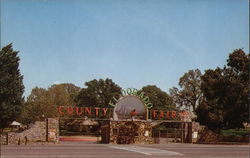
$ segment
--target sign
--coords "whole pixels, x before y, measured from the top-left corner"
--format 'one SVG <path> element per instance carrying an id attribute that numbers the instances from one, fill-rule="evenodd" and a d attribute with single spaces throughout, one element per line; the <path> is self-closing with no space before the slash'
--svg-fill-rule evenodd
<path id="1" fill-rule="evenodd" d="M 198 136 L 198 132 L 193 132 L 192 134 L 192 138 L 196 139 Z"/>
<path id="2" fill-rule="evenodd" d="M 81 117 L 84 116 L 98 118 L 113 118 L 113 108 L 109 108 L 93 107 L 86 107 L 68 106 L 58 106 L 58 108 L 57 109 L 60 116 L 66 116 L 64 115 L 72 116 L 76 115 Z M 175 111 L 163 110 L 159 110 L 151 109 L 153 110 L 149 110 L 148 112 L 151 117 L 149 117 L 153 120 L 174 120 L 187 121 L 187 118 L 190 117 L 190 113 L 187 111 Z"/>
<path id="3" fill-rule="evenodd" d="M 99 117 L 101 116 L 106 117 L 110 110 L 111 112 L 112 110 L 112 108 L 108 108 L 94 107 L 80 107 L 74 106 L 76 107 L 68 106 L 58 106 L 58 114 L 59 112 L 60 116 L 65 115 L 73 115 L 84 116 L 95 117 Z"/>
<path id="4" fill-rule="evenodd" d="M 136 89 L 132 88 L 130 88 L 122 90 L 122 94 L 118 100 L 114 96 L 108 104 L 114 108 L 100 107 L 89 107 L 67 106 L 58 106 L 58 112 L 60 116 L 69 115 L 73 116 L 76 115 L 82 117 L 80 116 L 85 116 L 93 118 L 111 118 L 115 120 L 128 119 L 133 119 L 131 118 L 147 120 L 149 118 L 153 120 L 180 120 L 185 121 L 190 120 L 190 113 L 186 111 L 163 110 L 152 109 L 153 105 L 150 101 L 148 96 L 146 96 L 144 92 L 141 92 Z"/>
<path id="5" fill-rule="evenodd" d="M 123 98 L 123 97 L 130 96 L 135 96 L 139 98 L 149 110 L 150 109 L 154 106 L 152 105 L 154 104 L 150 103 L 149 97 L 144 94 L 146 93 L 142 92 L 139 92 L 137 89 L 133 88 L 129 88 L 127 89 L 123 89 L 122 92 L 122 96 L 118 99 L 114 97 L 113 97 L 109 103 L 109 105 L 115 107 L 119 100 Z"/>
<path id="6" fill-rule="evenodd" d="M 166 110 L 155 110 L 155 109 L 150 111 L 151 115 L 151 119 L 154 120 L 174 120 L 187 121 L 187 118 L 190 118 L 190 113 L 187 111 L 182 111 Z"/>

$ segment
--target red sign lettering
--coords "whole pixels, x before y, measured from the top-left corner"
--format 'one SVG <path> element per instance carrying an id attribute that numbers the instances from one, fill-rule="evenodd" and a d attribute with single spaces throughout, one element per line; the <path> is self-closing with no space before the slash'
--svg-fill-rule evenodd
<path id="1" fill-rule="evenodd" d="M 176 111 L 172 111 L 172 117 L 174 120 L 177 116 L 176 115 Z"/>
<path id="2" fill-rule="evenodd" d="M 85 107 L 85 113 L 89 115 L 91 115 L 91 109 L 89 107 Z"/>
<path id="3" fill-rule="evenodd" d="M 79 116 L 86 115 L 92 117 L 100 117 L 98 116 L 103 117 L 107 116 L 108 112 L 112 114 L 113 109 L 111 108 L 90 107 L 84 107 L 62 106 L 58 106 L 57 108 L 58 112 L 61 116 L 66 114 L 71 115 L 75 114 Z M 181 112 L 175 111 L 170 111 L 158 110 L 154 109 L 154 110 L 149 111 L 152 115 L 151 114 L 152 118 L 150 119 L 158 120 L 156 119 L 164 120 L 162 119 L 169 120 L 174 119 L 174 120 L 178 119 L 182 119 L 182 120 L 189 117 L 189 113 L 186 111 L 179 111 Z M 102 112 L 102 115 L 100 115 L 100 112 Z M 113 116 L 108 116 L 111 117 Z"/>
<path id="4" fill-rule="evenodd" d="M 80 107 L 80 113 L 79 111 L 79 107 L 76 107 L 76 114 L 78 115 L 82 115 L 83 111 L 83 107 Z"/>
<path id="5" fill-rule="evenodd" d="M 68 115 L 72 115 L 74 111 L 74 108 L 72 107 L 68 107 L 67 110 Z"/>
<path id="6" fill-rule="evenodd" d="M 168 110 L 166 113 L 166 119 L 170 119 L 170 112 Z"/>
<path id="7" fill-rule="evenodd" d="M 164 118 L 164 114 L 162 110 L 160 110 L 160 113 L 159 118 Z"/>
<path id="8" fill-rule="evenodd" d="M 153 110 L 153 118 L 156 118 L 157 116 L 157 110 Z"/>
<path id="9" fill-rule="evenodd" d="M 60 115 L 63 115 L 65 113 L 61 111 L 64 109 L 64 106 L 58 106 L 58 111 Z"/>
<path id="10" fill-rule="evenodd" d="M 99 116 L 99 109 L 101 108 L 95 107 L 95 112 L 96 116 Z"/>
<path id="11" fill-rule="evenodd" d="M 103 116 L 107 116 L 106 115 L 108 108 L 102 108 L 103 112 Z"/>

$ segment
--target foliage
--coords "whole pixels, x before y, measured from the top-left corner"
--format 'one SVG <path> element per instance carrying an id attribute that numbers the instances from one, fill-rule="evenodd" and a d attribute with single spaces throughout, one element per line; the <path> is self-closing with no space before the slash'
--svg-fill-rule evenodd
<path id="1" fill-rule="evenodd" d="M 220 133 L 224 136 L 244 136 L 249 135 L 250 131 L 249 129 L 230 129 L 226 130 L 221 130 Z"/>
<path id="2" fill-rule="evenodd" d="M 198 121 L 202 123 L 202 124 L 206 124 L 210 129 L 217 128 L 222 128 L 222 125 L 224 117 L 224 107 L 225 103 L 223 101 L 222 95 L 227 95 L 227 87 L 226 82 L 222 82 L 225 80 L 222 77 L 223 70 L 219 68 L 215 69 L 217 70 L 206 70 L 204 75 L 202 77 L 203 80 L 202 85 L 202 90 L 204 94 L 205 99 L 201 106 L 198 107 L 197 111 Z M 217 103 L 221 102 L 220 103 L 220 104 Z"/>
<path id="3" fill-rule="evenodd" d="M 46 116 L 47 117 L 55 116 L 55 114 L 50 115 L 55 111 L 55 108 L 49 104 L 49 100 L 47 100 L 48 96 L 46 89 L 36 87 L 34 88 L 33 88 L 31 93 L 29 97 L 28 97 L 23 109 L 22 112 L 20 121 L 23 123 L 27 124 L 32 122 L 44 120 Z"/>
<path id="4" fill-rule="evenodd" d="M 249 116 L 249 106 L 248 102 L 249 86 L 249 78 L 248 80 L 249 72 L 249 53 L 247 56 L 242 49 L 238 49 L 229 55 L 228 64 L 223 69 L 217 68 L 214 70 L 206 70 L 204 75 L 201 77 L 202 81 L 201 89 L 203 93 L 204 97 L 204 102 L 197 110 L 198 119 L 202 124 L 206 124 L 209 128 L 213 129 L 230 128 L 239 128 L 243 126 L 243 122 L 248 122 Z"/>
<path id="5" fill-rule="evenodd" d="M 153 104 L 153 108 L 156 109 L 175 109 L 175 104 L 174 106 L 173 101 L 171 97 L 165 92 L 161 90 L 161 89 L 154 85 L 146 85 L 148 86 L 144 86 L 140 91 L 144 92 L 146 96 L 148 96 L 150 100 L 148 101 Z"/>
<path id="6" fill-rule="evenodd" d="M 65 84 L 60 84 L 52 85 L 48 90 L 50 97 L 51 101 L 51 105 L 53 105 L 60 106 L 58 105 L 67 106 L 65 105 L 71 106 L 75 105 L 75 101 L 74 100 L 76 96 L 77 96 L 80 91 L 80 87 L 75 86 L 74 84 L 68 83 L 63 83 Z"/>
<path id="7" fill-rule="evenodd" d="M 24 91 L 23 78 L 23 77 L 20 72 L 19 67 L 19 63 L 20 59 L 18 56 L 18 52 L 13 50 L 12 45 L 13 44 L 8 44 L 10 45 L 4 46 L 0 52 L 0 77 L 1 75 L 0 82 L 0 128 L 4 128 L 7 124 L 15 120 L 18 116 L 19 115 L 23 105 L 23 101 L 24 101 L 22 96 Z"/>
<path id="8" fill-rule="evenodd" d="M 47 90 L 42 88 L 38 88 L 38 87 L 33 88 L 31 93 L 28 97 L 21 115 L 21 121 L 26 124 L 31 122 L 44 120 L 45 118 L 56 117 L 58 116 L 57 111 L 57 106 L 61 105 L 62 106 L 74 106 L 75 104 L 74 99 L 78 92 L 79 92 L 80 88 L 72 84 L 64 83 L 66 84 L 61 84 L 53 85 Z"/>
<path id="9" fill-rule="evenodd" d="M 201 78 L 201 73 L 199 69 L 195 69 L 197 70 L 190 70 L 183 75 L 179 80 L 179 85 L 181 89 L 179 90 L 178 88 L 174 87 L 171 89 L 170 90 L 170 94 L 173 99 L 174 103 L 180 107 L 191 108 L 192 108 L 193 111 L 196 111 L 196 109 L 200 104 L 202 100 L 202 93 L 200 88 L 201 86 L 201 81 L 200 76 Z"/>
<path id="10" fill-rule="evenodd" d="M 80 92 L 77 96 L 76 99 L 77 104 L 80 106 L 100 107 L 108 107 L 109 105 L 110 100 L 114 97 L 117 98 L 121 95 L 121 88 L 110 79 L 106 78 L 108 79 L 103 80 L 103 79 L 96 80 L 96 79 L 89 81 L 85 83 L 86 87 L 87 88 L 82 88 Z"/>

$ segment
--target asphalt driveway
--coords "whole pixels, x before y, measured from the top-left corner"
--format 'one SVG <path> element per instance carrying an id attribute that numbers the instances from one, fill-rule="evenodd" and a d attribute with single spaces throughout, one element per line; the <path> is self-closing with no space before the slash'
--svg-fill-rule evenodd
<path id="1" fill-rule="evenodd" d="M 60 144 L 38 145 L 19 146 L 15 145 L 1 146 L 1 158 L 118 158 L 116 157 L 123 158 L 179 158 L 249 158 L 249 145 L 213 145 L 191 144 L 179 144 L 175 143 L 171 144 L 162 144 L 140 145 L 123 145 L 101 144 L 88 143 L 78 142 L 63 142 Z"/>

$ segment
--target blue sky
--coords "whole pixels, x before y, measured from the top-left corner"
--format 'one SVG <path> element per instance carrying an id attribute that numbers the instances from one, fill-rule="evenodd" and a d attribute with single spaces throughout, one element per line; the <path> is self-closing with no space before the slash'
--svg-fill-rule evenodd
<path id="1" fill-rule="evenodd" d="M 36 86 L 46 88 L 55 83 L 72 83 L 83 88 L 85 82 L 93 79 L 110 78 L 123 88 L 133 87 L 138 89 L 146 85 L 156 85 L 166 92 L 172 87 L 177 85 L 180 77 L 189 70 L 198 68 L 203 71 L 207 69 L 212 69 L 225 64 L 229 53 L 238 48 L 244 48 L 245 52 L 249 52 L 249 4 L 248 0 L 21 0 L 1 0 L 1 47 L 13 42 L 14 50 L 19 50 L 21 59 L 20 66 L 21 72 L 24 76 L 25 96 L 30 95 L 31 89 Z"/>

